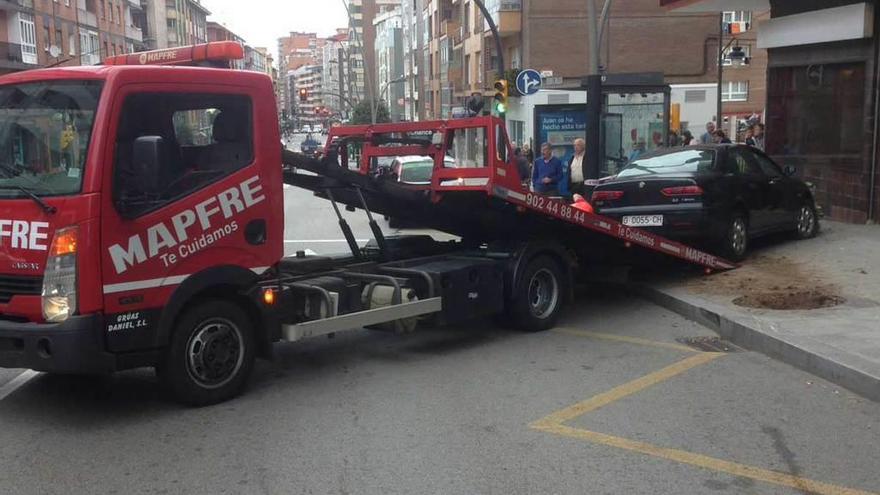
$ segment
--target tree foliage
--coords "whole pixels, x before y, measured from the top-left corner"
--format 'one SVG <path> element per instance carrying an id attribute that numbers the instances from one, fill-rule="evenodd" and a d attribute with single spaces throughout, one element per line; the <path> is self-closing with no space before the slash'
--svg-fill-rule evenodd
<path id="1" fill-rule="evenodd" d="M 371 108 L 372 102 L 368 100 L 363 100 L 355 106 L 353 113 L 352 118 L 350 123 L 355 125 L 362 124 L 368 124 L 372 123 L 372 119 Z M 383 101 L 379 101 L 376 110 L 376 123 L 387 123 L 391 122 L 389 110 Z"/>

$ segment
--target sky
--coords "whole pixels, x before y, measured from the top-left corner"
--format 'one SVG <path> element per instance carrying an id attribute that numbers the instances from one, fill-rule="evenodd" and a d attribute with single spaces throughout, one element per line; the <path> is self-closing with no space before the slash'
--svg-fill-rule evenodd
<path id="1" fill-rule="evenodd" d="M 201 0 L 201 4 L 213 13 L 207 19 L 222 24 L 244 39 L 251 46 L 269 48 L 270 52 L 277 57 L 277 39 L 292 31 L 315 32 L 320 36 L 328 36 L 334 34 L 337 27 L 346 27 L 348 23 L 347 15 L 342 0 Z"/>

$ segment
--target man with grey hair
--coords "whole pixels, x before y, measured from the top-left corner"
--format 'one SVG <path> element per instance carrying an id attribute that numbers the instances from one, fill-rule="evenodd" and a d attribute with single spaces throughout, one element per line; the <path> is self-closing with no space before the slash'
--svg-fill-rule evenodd
<path id="1" fill-rule="evenodd" d="M 578 137 L 574 142 L 574 154 L 568 164 L 569 169 L 570 185 L 569 189 L 572 194 L 584 194 L 585 184 L 585 172 L 584 174 L 586 144 L 584 139 Z"/>

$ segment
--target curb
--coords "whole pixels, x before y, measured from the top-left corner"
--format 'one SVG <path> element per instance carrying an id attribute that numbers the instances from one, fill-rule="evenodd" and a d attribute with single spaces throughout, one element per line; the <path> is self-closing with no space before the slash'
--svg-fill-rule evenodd
<path id="1" fill-rule="evenodd" d="M 880 402 L 880 373 L 862 369 L 846 362 L 847 356 L 833 356 L 833 349 L 823 353 L 809 347 L 809 342 L 798 342 L 779 336 L 771 335 L 759 329 L 748 326 L 712 309 L 667 293 L 650 286 L 639 284 L 631 284 L 626 286 L 636 294 L 685 318 L 700 324 L 716 332 L 724 339 L 736 345 L 752 351 L 761 353 L 829 381 L 871 400 Z"/>

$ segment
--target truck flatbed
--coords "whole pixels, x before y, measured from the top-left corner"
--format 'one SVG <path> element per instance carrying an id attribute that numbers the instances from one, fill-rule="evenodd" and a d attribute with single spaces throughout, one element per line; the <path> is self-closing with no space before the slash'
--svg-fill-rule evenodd
<path id="1" fill-rule="evenodd" d="M 592 260 L 622 260 L 635 263 L 649 253 L 681 260 L 702 267 L 709 272 L 733 269 L 737 265 L 720 257 L 642 229 L 626 226 L 612 219 L 575 208 L 561 199 L 530 192 L 521 184 L 515 164 L 501 158 L 512 155 L 498 120 L 492 117 L 477 117 L 471 119 L 332 128 L 322 160 L 287 151 L 283 155 L 285 183 L 313 191 L 319 196 L 337 201 L 349 207 L 365 208 L 375 213 L 403 218 L 424 226 L 459 236 L 475 244 L 546 239 L 558 240 Z M 430 186 L 415 186 L 399 182 L 394 176 L 384 173 L 375 166 L 376 158 L 415 155 L 430 157 L 435 163 Z M 486 167 L 450 168 L 445 166 L 445 157 L 455 149 L 454 139 L 477 128 L 488 145 Z M 349 165 L 348 156 L 354 144 L 361 152 L 357 166 Z"/>

